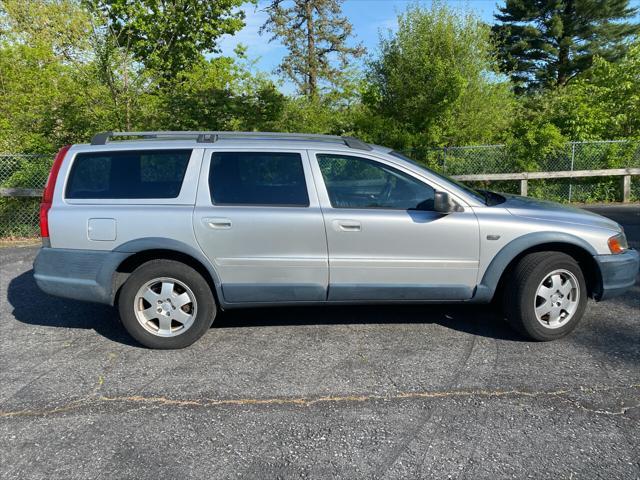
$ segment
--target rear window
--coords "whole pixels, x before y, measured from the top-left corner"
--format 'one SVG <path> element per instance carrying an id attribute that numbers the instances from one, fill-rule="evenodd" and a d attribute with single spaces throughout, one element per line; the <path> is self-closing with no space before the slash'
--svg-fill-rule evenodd
<path id="1" fill-rule="evenodd" d="M 217 152 L 212 155 L 209 180 L 212 203 L 219 205 L 254 205 L 277 206 L 309 206 L 309 199 L 305 179 L 301 155 L 296 153 L 262 152 Z"/>
<path id="2" fill-rule="evenodd" d="M 174 198 L 178 197 L 192 150 L 139 150 L 137 151 L 125 151 L 82 153 L 76 155 L 70 174 L 66 192 L 66 199 L 113 199 L 156 198 Z"/>

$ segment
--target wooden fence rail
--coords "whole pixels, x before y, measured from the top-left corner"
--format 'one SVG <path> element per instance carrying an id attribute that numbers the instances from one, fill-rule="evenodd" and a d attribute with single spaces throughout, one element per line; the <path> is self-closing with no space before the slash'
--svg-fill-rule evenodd
<path id="1" fill-rule="evenodd" d="M 462 181 L 493 181 L 516 180 L 520 180 L 520 194 L 526 196 L 528 192 L 528 180 L 599 177 L 605 177 L 616 176 L 621 178 L 622 197 L 622 201 L 627 204 L 630 200 L 631 192 L 631 177 L 640 175 L 640 168 L 624 168 L 622 169 L 582 170 L 544 172 L 531 172 L 487 174 L 453 175 L 452 178 Z"/>
<path id="2" fill-rule="evenodd" d="M 0 197 L 41 197 L 43 193 L 43 189 L 14 188 L 0 188 Z"/>

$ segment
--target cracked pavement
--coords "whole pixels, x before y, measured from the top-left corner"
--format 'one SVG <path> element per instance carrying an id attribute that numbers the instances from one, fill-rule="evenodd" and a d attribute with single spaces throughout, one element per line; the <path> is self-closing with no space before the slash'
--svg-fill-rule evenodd
<path id="1" fill-rule="evenodd" d="M 135 345 L 118 322 L 114 308 L 50 297 L 37 290 L 30 267 L 37 249 L 25 247 L 0 249 L 0 366 L 0 478 L 138 478 L 387 478 L 640 478 L 640 284 L 624 296 L 600 304 L 590 302 L 582 323 L 570 337 L 550 343 L 531 343 L 520 338 L 487 306 L 344 307 L 255 309 L 221 314 L 208 334 L 187 350 L 154 352 Z M 620 207 L 603 210 L 626 227 L 632 244 L 640 243 L 640 208 Z"/>

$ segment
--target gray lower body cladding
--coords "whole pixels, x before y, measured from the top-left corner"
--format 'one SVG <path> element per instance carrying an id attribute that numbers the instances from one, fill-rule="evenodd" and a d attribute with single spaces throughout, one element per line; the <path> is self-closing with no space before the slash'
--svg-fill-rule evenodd
<path id="1" fill-rule="evenodd" d="M 42 247 L 39 252 L 34 262 L 34 278 L 39 288 L 45 292 L 52 295 L 80 300 L 109 304 L 113 304 L 113 283 L 114 273 L 119 264 L 131 254 L 121 252 L 50 248 Z"/>
<path id="2" fill-rule="evenodd" d="M 635 284 L 640 268 L 640 254 L 635 250 L 629 250 L 623 253 L 614 255 L 596 255 L 594 257 L 599 267 L 602 283 L 602 291 L 599 300 L 604 300 L 624 293 Z"/>
<path id="3" fill-rule="evenodd" d="M 42 247 L 34 261 L 34 277 L 39 288 L 50 295 L 108 304 L 113 304 L 114 273 L 122 261 L 134 253 L 127 252 L 67 249 Z M 473 290 L 462 286 L 391 286 L 376 285 L 372 288 L 364 288 L 360 285 L 330 286 L 329 301 L 347 301 L 367 303 L 377 301 L 468 301 L 484 303 L 482 284 L 471 299 Z M 223 285 L 225 301 L 232 304 L 279 303 L 286 304 L 291 303 L 291 298 L 283 299 L 284 290 L 290 296 L 291 289 L 301 288 L 301 301 L 326 302 L 326 292 L 319 286 L 280 285 L 276 286 L 244 285 Z M 623 293 L 635 284 L 640 266 L 640 257 L 637 251 L 631 250 L 617 255 L 594 255 L 600 271 L 602 282 L 602 290 L 599 300 L 607 299 Z"/>
<path id="4" fill-rule="evenodd" d="M 407 301 L 411 302 L 432 301 L 462 301 L 470 299 L 473 292 L 471 288 L 463 286 L 395 285 L 334 285 L 329 288 L 329 299 L 325 287 L 317 285 L 300 285 L 222 284 L 224 306 L 253 306 L 263 304 L 279 304 L 343 302 L 359 303 Z M 42 291 L 55 296 L 107 304 L 113 304 L 114 296 L 114 275 L 121 262 L 134 253 L 127 252 L 69 249 L 42 247 L 34 261 L 34 276 L 37 284 Z"/>

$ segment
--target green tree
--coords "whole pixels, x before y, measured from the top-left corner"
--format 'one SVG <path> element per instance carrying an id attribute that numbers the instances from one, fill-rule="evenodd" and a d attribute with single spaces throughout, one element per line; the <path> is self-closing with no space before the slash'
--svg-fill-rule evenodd
<path id="1" fill-rule="evenodd" d="M 459 13 L 437 2 L 429 9 L 414 6 L 398 17 L 398 32 L 380 40 L 380 56 L 371 63 L 368 75 L 369 86 L 363 99 L 373 114 L 361 118 L 361 130 L 373 132 L 372 139 L 400 148 L 458 145 L 499 141 L 510 125 L 513 97 L 508 81 L 498 74 L 489 29 L 472 13 Z"/>
<path id="2" fill-rule="evenodd" d="M 0 77 L 3 88 L 0 94 L 0 148 L 6 151 L 54 151 L 62 144 L 87 140 L 96 130 L 131 129 L 143 115 L 150 96 L 147 92 L 154 85 L 125 50 L 115 45 L 101 18 L 97 17 L 80 2 L 73 0 L 43 0 L 28 2 L 17 0 L 4 0 L 0 14 L 2 25 L 0 40 Z"/>
<path id="3" fill-rule="evenodd" d="M 577 140 L 600 139 L 623 139 L 640 137 L 640 41 L 636 41 L 622 59 L 612 62 L 600 57 L 595 58 L 592 67 L 565 88 L 559 90 L 553 95 L 548 96 L 545 109 L 549 114 L 549 118 L 568 136 Z"/>
<path id="4" fill-rule="evenodd" d="M 539 130 L 538 125 L 551 124 L 568 140 L 586 141 L 591 140 L 620 140 L 640 137 L 640 61 L 640 41 L 636 41 L 625 56 L 617 61 L 611 62 L 599 57 L 594 58 L 593 66 L 564 87 L 534 93 L 521 99 L 518 117 L 520 122 L 523 118 L 526 126 L 514 132 L 514 136 L 522 135 L 528 130 Z"/>
<path id="5" fill-rule="evenodd" d="M 35 1 L 13 0 L 1 0 L 0 5 L 0 13 L 3 25 L 0 29 L 7 41 L 35 46 L 45 45 L 51 49 L 53 54 L 63 60 L 71 61 L 78 60 L 79 54 L 88 47 L 87 39 L 89 35 L 89 14 L 74 0 L 43 0 Z"/>
<path id="6" fill-rule="evenodd" d="M 621 58 L 628 49 L 628 39 L 640 31 L 640 24 L 632 21 L 639 9 L 629 7 L 629 0 L 508 0 L 495 16 L 498 23 L 492 28 L 500 44 L 501 69 L 509 74 L 521 90 L 564 85 L 574 77 L 589 68 L 595 55 L 611 61 Z"/>
<path id="7" fill-rule="evenodd" d="M 228 57 L 219 57 L 198 64 L 181 74 L 171 91 L 157 97 L 157 105 L 152 114 L 146 120 L 146 124 L 155 129 L 184 130 L 272 130 L 284 107 L 286 100 L 271 81 L 262 75 L 253 75 L 250 71 L 250 66 Z"/>
<path id="8" fill-rule="evenodd" d="M 79 140 L 91 123 L 94 107 L 80 86 L 87 72 L 81 59 L 85 56 L 89 29 L 88 16 L 78 3 L 71 0 L 44 0 L 37 2 L 22 2 L 18 0 L 4 0 L 0 7 L 0 20 L 2 24 L 0 39 L 0 131 L 0 150 L 19 152 L 52 152 L 61 144 Z"/>
<path id="9" fill-rule="evenodd" d="M 113 31 L 110 19 L 87 3 L 71 0 L 40 0 L 36 2 L 24 2 L 20 0 L 4 0 L 0 5 L 0 150 L 15 152 L 53 152 L 62 144 L 88 140 L 98 130 L 171 129 L 273 129 L 287 101 L 264 75 L 254 75 L 239 51 L 237 60 L 223 57 L 206 60 L 201 57 L 173 76 L 170 81 L 138 62 L 132 49 L 121 37 L 125 33 Z"/>
<path id="10" fill-rule="evenodd" d="M 335 86 L 341 82 L 351 59 L 359 57 L 365 53 L 362 45 L 348 46 L 348 40 L 352 33 L 352 27 L 348 20 L 341 15 L 341 5 L 344 0 L 272 0 L 267 10 L 269 18 L 260 30 L 272 33 L 271 41 L 279 39 L 289 51 L 277 69 L 281 75 L 293 81 L 298 88 L 299 93 L 310 99 L 318 96 L 320 87 L 323 83 Z"/>
<path id="11" fill-rule="evenodd" d="M 132 52 L 135 59 L 143 64 L 148 68 L 160 73 L 164 80 L 172 80 L 182 71 L 189 68 L 195 63 L 203 60 L 203 54 L 218 52 L 218 39 L 223 35 L 236 33 L 244 26 L 244 11 L 237 8 L 244 4 L 242 0 L 89 0 L 93 8 L 100 12 L 107 20 L 108 27 L 120 46 Z"/>
<path id="12" fill-rule="evenodd" d="M 89 70 L 86 79 L 88 83 L 95 82 L 100 87 L 93 97 L 95 102 L 102 105 L 106 110 L 110 111 L 110 117 L 108 121 L 109 129 L 130 131 L 144 112 L 144 105 L 155 96 L 164 94 L 159 87 L 161 78 L 153 70 L 145 69 L 141 64 L 137 62 L 130 46 L 121 43 L 113 30 L 109 28 L 108 19 L 94 11 L 97 15 L 92 16 L 92 28 L 90 37 L 90 53 L 91 61 L 84 67 Z"/>

